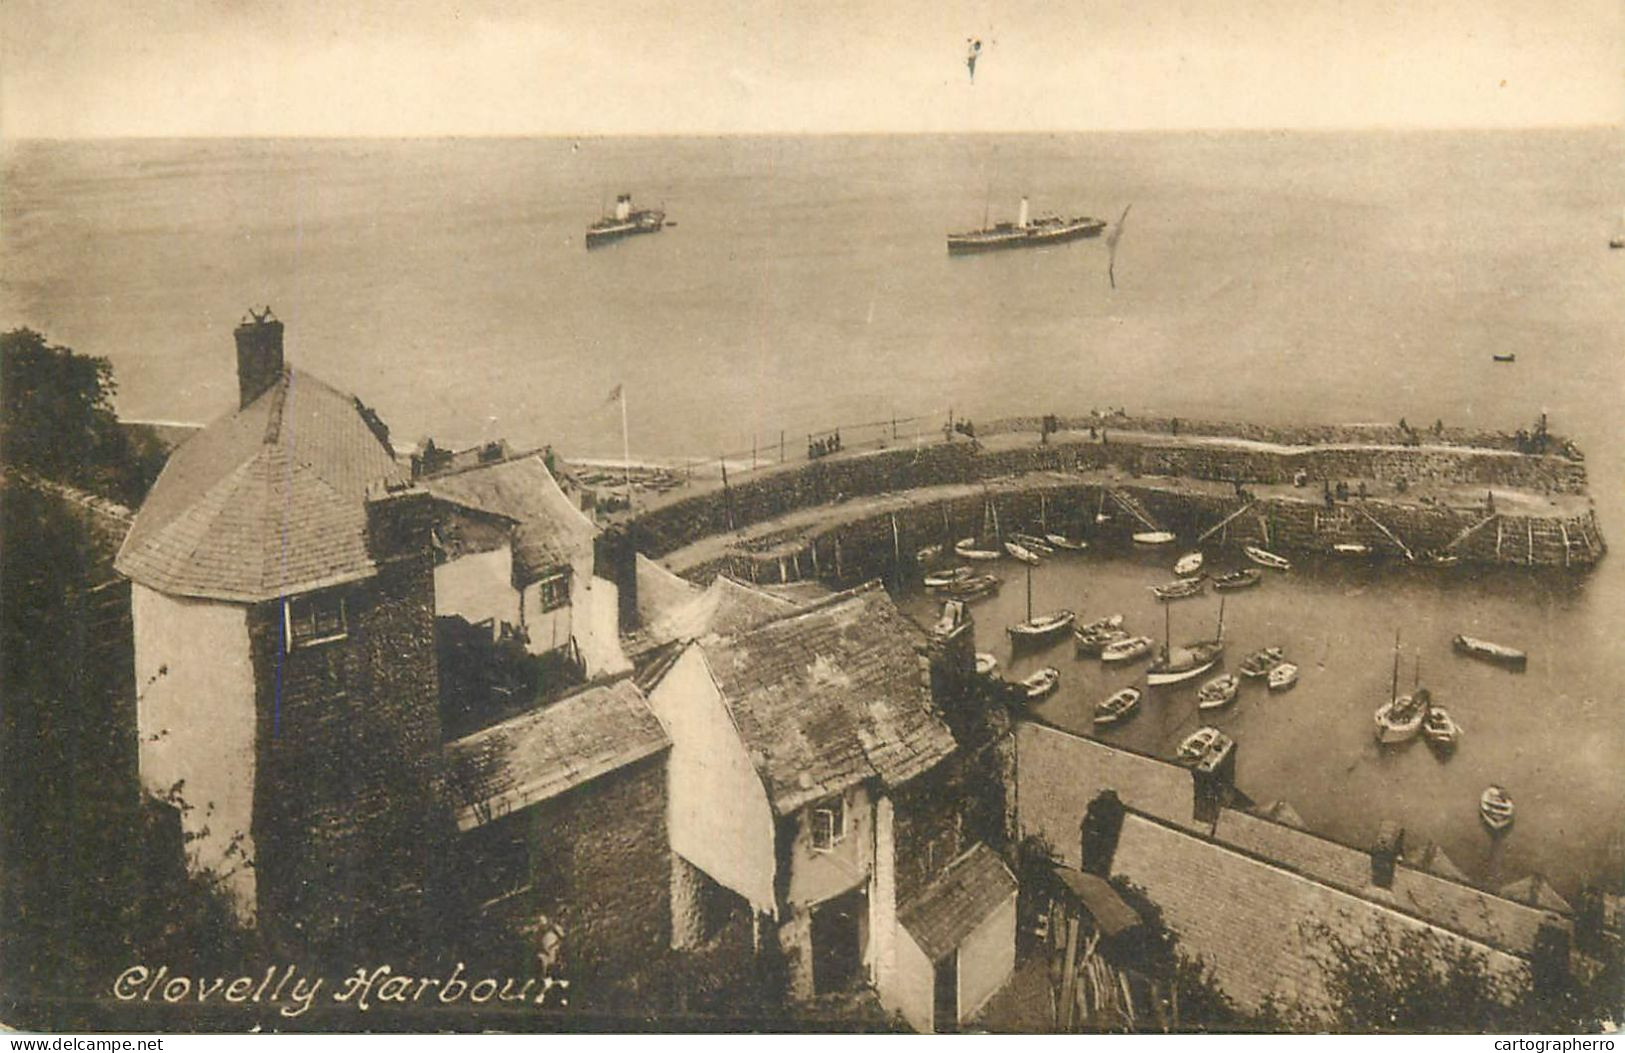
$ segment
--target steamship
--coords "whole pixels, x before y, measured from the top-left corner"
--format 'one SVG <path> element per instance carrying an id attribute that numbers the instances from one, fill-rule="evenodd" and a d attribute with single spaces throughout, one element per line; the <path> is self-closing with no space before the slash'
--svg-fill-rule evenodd
<path id="1" fill-rule="evenodd" d="M 586 231 L 586 247 L 590 249 L 631 235 L 657 233 L 665 226 L 665 213 L 660 209 L 633 209 L 631 194 L 619 194 L 616 200 L 613 213 L 603 217 L 589 226 Z"/>
<path id="2" fill-rule="evenodd" d="M 950 233 L 947 237 L 948 252 L 952 255 L 1016 248 L 1043 246 L 1099 236 L 1106 226 L 1105 221 L 1086 216 L 1066 219 L 1056 216 L 1029 217 L 1029 201 L 1024 196 L 1021 200 L 1018 220 L 1014 223 L 1002 222 L 984 229 L 959 233 Z"/>

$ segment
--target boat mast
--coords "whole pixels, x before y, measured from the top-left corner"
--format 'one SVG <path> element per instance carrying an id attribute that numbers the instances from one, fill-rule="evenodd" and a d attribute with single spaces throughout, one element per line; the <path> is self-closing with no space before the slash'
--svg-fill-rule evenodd
<path id="1" fill-rule="evenodd" d="M 1162 652 L 1164 660 L 1168 658 L 1171 648 L 1171 601 L 1164 601 L 1165 621 L 1165 638 L 1164 647 Z"/>
<path id="2" fill-rule="evenodd" d="M 1225 606 L 1225 597 L 1221 595 L 1221 605 L 1219 610 L 1217 631 L 1216 638 L 1222 641 L 1223 637 L 1224 612 Z"/>
<path id="3" fill-rule="evenodd" d="M 1391 701 L 1397 700 L 1397 680 L 1400 656 L 1399 643 L 1400 636 L 1398 628 L 1396 634 L 1394 651 L 1393 676 L 1391 690 Z"/>
<path id="4" fill-rule="evenodd" d="M 1027 622 L 1031 623 L 1033 619 L 1032 598 L 1032 568 L 1031 564 L 1025 564 L 1026 570 L 1026 594 Z"/>

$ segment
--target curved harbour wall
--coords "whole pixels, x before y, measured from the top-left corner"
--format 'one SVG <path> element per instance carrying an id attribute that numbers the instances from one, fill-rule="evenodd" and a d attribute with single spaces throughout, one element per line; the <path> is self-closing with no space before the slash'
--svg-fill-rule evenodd
<path id="1" fill-rule="evenodd" d="M 1068 441 L 977 451 L 967 441 L 817 460 L 669 502 L 637 517 L 637 547 L 653 557 L 667 556 L 706 537 L 725 534 L 823 504 L 830 514 L 816 522 L 741 539 L 722 554 L 678 562 L 677 571 L 702 580 L 724 570 L 749 580 L 772 581 L 818 578 L 843 581 L 891 571 L 899 557 L 926 545 L 981 532 L 993 513 L 1006 531 L 1043 523 L 1068 530 L 1093 527 L 1095 513 L 1116 503 L 1111 493 L 1131 495 L 1158 524 L 1189 539 L 1249 506 L 1213 535 L 1220 542 L 1262 544 L 1284 552 L 1330 551 L 1336 543 L 1361 542 L 1380 554 L 1402 556 L 1447 549 L 1464 562 L 1584 568 L 1606 551 L 1593 511 L 1574 499 L 1587 489 L 1584 463 L 1569 457 L 1471 448 L 1330 442 L 1307 446 L 1265 446 L 1283 437 L 1247 426 L 1262 437 L 1239 443 L 1161 436 L 1130 442 Z M 1405 499 L 1418 485 L 1515 489 L 1526 495 L 1567 495 L 1566 511 L 1554 504 L 1550 510 L 1463 508 Z M 1321 480 L 1368 481 L 1371 498 L 1326 504 L 1321 498 Z M 1238 497 L 1231 486 L 1281 486 L 1303 476 L 1310 486 L 1284 494 Z M 885 510 L 841 506 L 846 500 L 882 495 L 896 498 Z M 1139 528 L 1122 508 L 1112 523 L 1122 534 Z"/>

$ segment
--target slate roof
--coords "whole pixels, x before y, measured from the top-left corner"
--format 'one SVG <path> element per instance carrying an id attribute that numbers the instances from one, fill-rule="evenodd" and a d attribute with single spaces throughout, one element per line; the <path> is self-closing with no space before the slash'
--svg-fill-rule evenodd
<path id="1" fill-rule="evenodd" d="M 898 919 L 930 961 L 938 962 L 951 953 L 997 908 L 1017 893 L 1017 882 L 998 855 L 984 844 L 978 843 L 948 866 L 935 880 L 898 908 Z"/>
<path id="2" fill-rule="evenodd" d="M 933 767 L 956 749 L 952 734 L 932 709 L 914 647 L 924 636 L 876 584 L 838 595 L 734 637 L 702 639 L 699 645 L 777 813 L 781 815 L 872 778 L 894 787 Z"/>
<path id="3" fill-rule="evenodd" d="M 115 563 L 118 570 L 132 580 L 165 593 L 250 603 L 371 575 L 376 570 L 366 550 L 366 495 L 377 484 L 402 485 L 410 482 L 390 451 L 361 417 L 356 400 L 299 370 L 289 369 L 258 400 L 211 424 L 175 450 L 142 506 Z"/>
<path id="4" fill-rule="evenodd" d="M 677 640 L 693 640 L 713 635 L 728 636 L 736 635 L 800 609 L 804 606 L 736 581 L 726 576 L 717 576 L 706 589 L 677 606 L 658 614 L 646 627 L 646 635 L 656 644 Z"/>
<path id="5" fill-rule="evenodd" d="M 482 464 L 421 479 L 420 485 L 437 499 L 491 515 L 501 516 L 515 525 L 512 539 L 515 579 L 523 584 L 536 580 L 547 572 L 590 557 L 598 528 L 569 501 L 538 454 L 527 454 L 508 460 Z"/>
<path id="6" fill-rule="evenodd" d="M 1246 1008 L 1257 1008 L 1268 994 L 1312 1010 L 1328 1003 L 1323 984 L 1326 948 L 1302 923 L 1312 920 L 1329 926 L 1353 943 L 1386 926 L 1390 931 L 1427 930 L 1451 944 L 1471 946 L 1483 955 L 1491 972 L 1515 988 L 1528 983 L 1528 964 L 1523 957 L 1418 916 L 1421 912 L 1401 895 L 1383 903 L 1331 885 L 1281 863 L 1262 858 L 1131 810 L 1125 815 L 1112 870 L 1140 886 L 1159 907 L 1185 953 L 1203 958 L 1224 990 Z"/>
<path id="7" fill-rule="evenodd" d="M 537 803 L 643 759 L 670 746 L 670 741 L 639 688 L 625 678 L 586 688 L 577 693 L 447 744 L 444 748 L 448 785 L 451 789 L 459 829 L 466 830 Z"/>
<path id="8" fill-rule="evenodd" d="M 1122 899 L 1118 892 L 1105 880 L 1096 875 L 1065 866 L 1055 866 L 1053 870 L 1058 880 L 1068 888 L 1093 917 L 1098 927 L 1106 936 L 1111 937 L 1140 925 L 1142 920 L 1138 913 Z"/>
<path id="9" fill-rule="evenodd" d="M 1570 905 L 1541 875 L 1531 875 L 1502 886 L 1498 892 L 1501 896 L 1514 901 L 1547 910 L 1567 914 L 1574 913 Z"/>

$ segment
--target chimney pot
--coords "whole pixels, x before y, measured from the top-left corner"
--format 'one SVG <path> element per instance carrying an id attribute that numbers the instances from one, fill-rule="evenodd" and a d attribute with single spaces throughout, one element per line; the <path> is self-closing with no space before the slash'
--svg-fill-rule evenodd
<path id="1" fill-rule="evenodd" d="M 1386 889 L 1392 888 L 1398 861 L 1402 858 L 1404 829 L 1396 823 L 1386 820 L 1381 823 L 1375 840 L 1370 851 L 1372 885 Z"/>
<path id="2" fill-rule="evenodd" d="M 268 305 L 261 313 L 250 308 L 249 314 L 235 329 L 240 402 L 240 408 L 248 406 L 276 384 L 282 375 L 284 367 L 283 324 L 274 317 Z"/>

